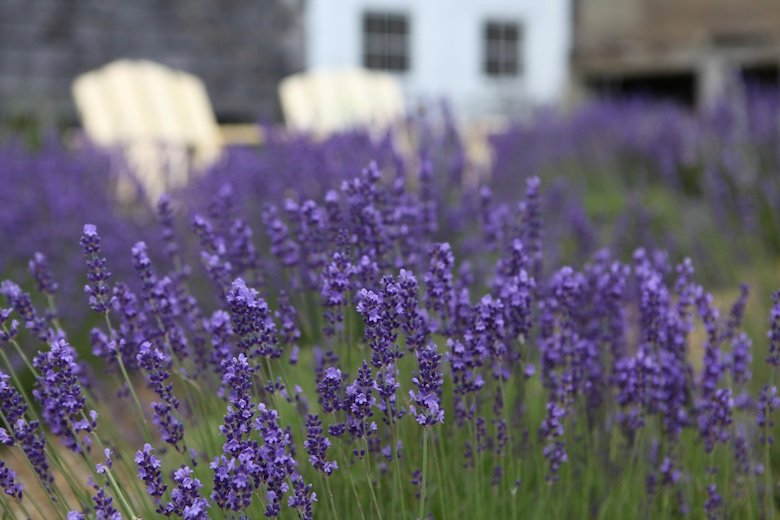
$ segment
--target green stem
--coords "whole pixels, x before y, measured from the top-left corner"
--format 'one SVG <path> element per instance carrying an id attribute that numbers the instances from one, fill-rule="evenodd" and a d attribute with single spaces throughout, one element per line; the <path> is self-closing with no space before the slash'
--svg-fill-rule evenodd
<path id="1" fill-rule="evenodd" d="M 328 476 L 322 476 L 325 483 L 326 490 L 328 494 L 330 505 L 332 509 L 334 519 L 338 518 L 337 510 L 335 505 L 333 493 L 330 485 Z"/>
<path id="2" fill-rule="evenodd" d="M 421 494 L 419 508 L 418 518 L 422 520 L 425 519 L 423 515 L 425 511 L 426 490 L 427 456 L 427 440 L 428 434 L 427 429 L 423 429 L 423 449 L 422 470 Z"/>
<path id="3" fill-rule="evenodd" d="M 133 510 L 115 478 L 111 469 L 106 465 L 105 473 L 114 491 L 114 493 L 123 509 L 130 519 L 140 518 L 134 514 Z M 91 429 L 91 434 L 102 451 L 105 452 L 105 446 L 95 430 L 96 429 Z M 81 414 L 83 419 L 89 422 L 83 410 L 82 409 Z M 94 471 L 94 467 L 90 466 L 90 470 Z"/>
<path id="4" fill-rule="evenodd" d="M 402 480 L 400 464 L 397 451 L 399 434 L 398 429 L 398 422 L 397 419 L 394 423 L 394 444 L 392 447 L 396 478 L 395 479 L 401 503 L 402 516 L 403 520 L 407 518 L 405 499 Z"/>
<path id="5" fill-rule="evenodd" d="M 377 514 L 378 518 L 382 520 L 382 516 L 381 509 L 378 502 L 374 489 L 370 461 L 370 455 L 368 447 L 368 442 L 365 438 L 365 449 L 364 460 L 366 464 L 367 473 L 370 492 Z"/>
<path id="6" fill-rule="evenodd" d="M 37 377 L 38 373 L 32 365 L 17 341 L 12 339 L 11 343 L 15 348 L 15 349 L 33 376 Z M 7 328 L 4 326 L 2 326 L 7 335 L 9 332 Z"/>
<path id="7" fill-rule="evenodd" d="M 137 409 L 142 425 L 146 442 L 151 443 L 152 438 L 147 419 L 140 401 L 136 393 L 133 385 L 130 379 L 122 358 L 121 352 L 117 349 L 115 353 L 117 362 L 123 377 Z M 111 323 L 108 311 L 104 312 L 104 318 L 111 337 L 115 337 L 115 333 Z"/>
<path id="8" fill-rule="evenodd" d="M 348 459 L 342 447 L 341 452 L 344 459 L 344 463 L 345 467 L 344 472 L 346 472 L 349 478 L 351 485 L 360 514 L 362 520 L 366 520 L 366 518 L 362 507 L 360 495 L 359 495 L 354 481 L 353 472 L 349 471 L 346 466 Z"/>
<path id="9" fill-rule="evenodd" d="M 2 506 L 4 513 L 3 518 L 13 519 L 15 517 L 10 509 L 9 501 L 4 498 L 2 499 L 4 500 L 0 500 L 0 506 Z"/>
<path id="10" fill-rule="evenodd" d="M 442 487 L 445 481 L 441 469 L 443 462 L 438 456 L 437 443 L 435 439 L 431 439 L 433 446 L 433 451 L 432 451 L 434 466 L 436 469 L 438 488 L 437 489 L 437 493 L 439 500 L 440 514 L 443 518 L 447 518 L 450 516 L 446 514 L 444 496 L 442 491 Z"/>
<path id="11" fill-rule="evenodd" d="M 19 500 L 19 506 L 23 513 L 27 519 L 31 519 L 33 518 L 25 506 L 23 500 Z M 36 511 L 40 516 L 41 512 L 36 506 Z M 35 505 L 34 501 L 31 502 Z"/>

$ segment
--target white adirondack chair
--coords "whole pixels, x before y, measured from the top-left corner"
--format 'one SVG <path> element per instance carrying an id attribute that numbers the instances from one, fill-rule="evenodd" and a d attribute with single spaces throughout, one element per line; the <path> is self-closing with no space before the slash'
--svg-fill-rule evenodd
<path id="1" fill-rule="evenodd" d="M 193 170 L 207 166 L 218 158 L 223 145 L 218 125 L 203 82 L 196 76 L 149 61 L 122 59 L 79 76 L 72 84 L 72 93 L 86 133 L 93 142 L 103 146 L 120 148 L 151 200 L 156 200 L 163 191 L 185 184 Z"/>
<path id="2" fill-rule="evenodd" d="M 308 131 L 320 135 L 357 126 L 364 126 L 384 128 L 402 119 L 406 114 L 406 107 L 402 90 L 398 81 L 390 74 L 355 68 L 311 71 L 297 74 L 285 78 L 280 84 L 279 91 L 282 108 L 287 126 L 290 130 Z"/>

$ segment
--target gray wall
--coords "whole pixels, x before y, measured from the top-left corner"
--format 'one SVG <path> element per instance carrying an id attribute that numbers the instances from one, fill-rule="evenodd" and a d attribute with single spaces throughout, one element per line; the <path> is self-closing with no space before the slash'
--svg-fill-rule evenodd
<path id="1" fill-rule="evenodd" d="M 303 0 L 0 0 L 0 117 L 32 116 L 47 122 L 58 120 L 75 121 L 75 111 L 70 96 L 70 83 L 76 75 L 118 58 L 141 58 L 154 60 L 196 74 L 205 81 L 216 112 L 221 121 L 252 121 L 257 117 L 279 119 L 276 87 L 279 79 L 303 68 Z"/>

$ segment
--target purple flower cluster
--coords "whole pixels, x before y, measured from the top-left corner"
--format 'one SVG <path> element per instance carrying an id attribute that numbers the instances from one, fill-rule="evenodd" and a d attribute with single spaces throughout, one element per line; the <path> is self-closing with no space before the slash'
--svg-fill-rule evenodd
<path id="1" fill-rule="evenodd" d="M 199 491 L 203 486 L 199 479 L 195 477 L 191 469 L 186 466 L 182 466 L 173 473 L 173 479 L 176 485 L 171 492 L 171 500 L 161 512 L 167 516 L 174 514 L 181 517 L 186 520 L 204 520 L 209 518 L 208 511 L 209 503 L 205 498 L 201 497 Z"/>
<path id="2" fill-rule="evenodd" d="M 160 501 L 167 489 L 167 485 L 164 483 L 161 471 L 162 462 L 152 454 L 153 449 L 151 445 L 146 443 L 141 450 L 137 451 L 134 458 L 134 461 L 137 467 L 137 477 L 147 485 L 146 489 L 148 494 L 155 499 L 156 503 L 160 506 Z M 161 507 L 158 507 L 158 512 L 161 512 Z"/>
<path id="3" fill-rule="evenodd" d="M 756 397 L 751 337 L 742 329 L 749 292 L 744 286 L 728 314 L 720 315 L 712 295 L 694 281 L 692 262 L 670 263 L 670 255 L 650 249 L 636 249 L 630 262 L 617 261 L 625 251 L 602 251 L 585 261 L 595 235 L 580 221 L 574 245 L 583 259 L 556 269 L 570 243 L 542 244 L 542 220 L 550 206 L 565 207 L 565 187 L 553 188 L 550 200 L 541 198 L 539 177 L 528 178 L 521 203 L 507 202 L 498 182 L 480 190 L 440 187 L 440 169 L 459 181 L 467 168 L 463 156 L 437 157 L 434 134 L 423 133 L 418 183 L 406 183 L 407 161 L 389 145 L 381 144 L 396 171 L 377 161 L 320 199 L 302 189 L 277 207 L 253 200 L 246 215 L 240 214 L 242 191 L 223 184 L 211 194 L 207 217 L 193 217 L 205 274 L 189 271 L 186 242 L 177 243 L 171 198 L 164 197 L 157 206 L 165 257 L 152 267 L 153 248 L 137 241 L 129 254 L 139 279 L 130 285 L 119 281 L 111 287 L 96 226 L 86 225 L 80 243 L 87 260 L 89 306 L 106 317 L 106 329 L 93 328 L 88 339 L 109 372 L 123 363 L 124 392 L 143 375 L 156 398 L 151 405 L 161 439 L 176 449 L 155 451 L 150 443 L 135 454 L 136 469 L 158 514 L 196 519 L 215 514 L 281 516 L 286 503 L 301 518 L 313 518 L 317 492 L 307 479 L 316 473 L 324 484 L 355 476 L 358 462 L 368 471 L 351 486 L 369 486 L 372 502 L 376 484 L 405 460 L 398 482 L 380 489 L 379 496 L 408 491 L 409 475 L 419 487 L 423 511 L 446 516 L 450 507 L 425 500 L 429 464 L 419 470 L 418 450 L 408 444 L 411 430 L 434 444 L 435 467 L 442 463 L 437 450 L 452 439 L 465 451 L 465 469 L 478 475 L 498 513 L 519 488 L 518 466 L 509 458 L 547 462 L 547 481 L 553 486 L 562 470 L 579 479 L 591 436 L 610 436 L 610 456 L 592 463 L 604 470 L 626 449 L 650 473 L 642 475 L 652 507 L 676 497 L 701 480 L 686 463 L 695 449 L 704 457 L 733 452 L 738 480 L 734 497 L 757 477 L 756 450 L 772 448 L 773 414 L 780 406 L 777 388 L 768 383 Z M 45 425 L 70 448 L 88 457 L 89 438 L 99 439 L 95 412 L 88 412 L 75 350 L 64 339 L 52 297 L 59 291 L 45 257 L 37 253 L 29 263 L 30 274 L 50 309 L 41 312 L 19 285 L 7 280 L 0 289 L 12 309 L 0 310 L 1 340 L 25 342 L 28 334 L 13 323 L 12 312 L 31 334 L 52 346 L 34 358 L 35 395 Z M 43 429 L 4 373 L 0 371 L 0 444 L 22 448 L 42 482 L 58 492 L 46 459 Z M 101 518 L 115 518 L 127 507 L 113 482 L 96 485 L 91 510 Z M 713 468 L 704 508 L 709 517 L 728 514 L 732 496 L 719 496 L 723 478 Z M 774 293 L 770 318 L 769 369 L 780 363 L 780 293 Z M 213 400 L 226 400 L 216 453 L 208 435 L 209 421 L 196 415 Z M 297 464 L 293 428 L 281 426 L 288 414 L 298 414 L 305 423 L 305 470 Z M 310 410 L 304 383 L 288 378 L 307 369 L 312 354 L 318 403 Z M 196 473 L 198 460 L 209 460 L 213 486 L 206 497 Z M 4 463 L 0 479 L 16 498 L 15 477 Z M 561 220 L 584 220 L 582 206 L 564 208 Z M 199 451 L 185 459 L 184 422 Z M 113 479 L 110 450 L 96 471 Z M 266 234 L 252 231 L 260 207 Z M 175 397 L 171 370 L 186 383 Z M 216 288 L 208 299 L 198 274 Z M 406 355 L 413 353 L 418 365 L 409 375 Z M 446 497 L 448 482 L 433 488 Z M 702 351 L 701 370 L 692 359 Z"/>
<path id="4" fill-rule="evenodd" d="M 106 259 L 101 256 L 101 239 L 97 232 L 96 226 L 91 224 L 85 224 L 80 242 L 87 265 L 87 279 L 89 283 L 85 285 L 84 290 L 88 297 L 90 307 L 95 311 L 100 313 L 104 313 L 108 311 L 110 307 L 110 290 L 107 282 L 110 276 L 110 272 L 106 269 Z"/>
<path id="5" fill-rule="evenodd" d="M 15 472 L 6 466 L 4 462 L 0 460 L 0 488 L 2 488 L 5 495 L 21 500 L 23 495 L 23 486 L 17 481 Z"/>
<path id="6" fill-rule="evenodd" d="M 314 468 L 329 476 L 339 467 L 337 461 L 328 461 L 326 457 L 326 453 L 332 442 L 323 434 L 322 422 L 318 416 L 314 414 L 307 414 L 306 421 L 307 438 L 304 445 L 309 455 L 309 461 Z"/>
<path id="7" fill-rule="evenodd" d="M 226 297 L 230 312 L 234 331 L 240 338 L 237 344 L 240 351 L 251 357 L 258 356 L 277 358 L 282 354 L 278 345 L 277 330 L 269 307 L 263 298 L 259 296 L 256 290 L 248 287 L 242 279 L 238 278 L 232 282 Z"/>
<path id="8" fill-rule="evenodd" d="M 443 376 L 439 369 L 439 365 L 442 357 L 438 352 L 435 344 L 430 344 L 417 352 L 419 367 L 418 375 L 412 378 L 412 382 L 418 387 L 418 391 L 410 390 L 409 395 L 412 402 L 410 406 L 410 412 L 421 426 L 428 427 L 444 422 L 444 410 L 441 403 L 442 393 Z"/>
<path id="9" fill-rule="evenodd" d="M 64 340 L 59 340 L 50 344 L 50 351 L 40 353 L 33 359 L 33 365 L 39 373 L 33 392 L 35 398 L 41 406 L 43 417 L 53 434 L 58 435 L 69 449 L 78 452 L 82 451 L 82 446 L 77 435 L 80 431 L 89 432 L 94 428 L 97 415 L 93 410 L 87 414 L 85 407 L 85 398 L 78 380 L 81 369 L 75 362 L 75 350 Z M 88 447 L 89 437 L 85 437 L 84 441 Z"/>
<path id="10" fill-rule="evenodd" d="M 148 385 L 161 400 L 151 404 L 154 411 L 153 419 L 158 428 L 163 440 L 181 451 L 181 444 L 184 434 L 184 427 L 177 415 L 179 407 L 179 401 L 173 394 L 173 384 L 166 382 L 170 377 L 171 359 L 159 349 L 154 347 L 147 341 L 142 344 L 137 357 L 138 365 L 147 372 Z"/>

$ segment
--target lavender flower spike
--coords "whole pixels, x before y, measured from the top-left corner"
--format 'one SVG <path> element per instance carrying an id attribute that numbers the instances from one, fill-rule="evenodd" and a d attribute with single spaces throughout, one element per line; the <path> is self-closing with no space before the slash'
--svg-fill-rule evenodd
<path id="1" fill-rule="evenodd" d="M 54 280 L 46 258 L 42 253 L 36 252 L 33 257 L 28 263 L 28 267 L 36 282 L 37 287 L 39 291 L 49 296 L 53 296 L 57 292 L 59 285 Z"/>
<path id="2" fill-rule="evenodd" d="M 309 461 L 314 468 L 329 476 L 339 467 L 337 461 L 326 461 L 326 451 L 330 447 L 331 443 L 329 439 L 323 435 L 323 425 L 318 415 L 310 414 L 306 417 L 307 439 L 303 444 L 309 455 Z"/>
<path id="3" fill-rule="evenodd" d="M 278 344 L 277 330 L 267 303 L 256 290 L 248 287 L 243 279 L 237 278 L 232 283 L 226 297 L 235 331 L 241 338 L 238 343 L 239 350 L 252 357 L 257 355 L 274 358 L 281 357 L 281 350 Z"/>
<path id="4" fill-rule="evenodd" d="M 776 291 L 772 294 L 773 304 L 770 314 L 770 331 L 767 333 L 770 341 L 769 350 L 769 355 L 766 360 L 768 364 L 772 365 L 774 367 L 780 366 L 780 291 Z"/>
<path id="5" fill-rule="evenodd" d="M 52 343 L 49 352 L 39 352 L 33 361 L 33 366 L 40 372 L 32 394 L 42 407 L 42 415 L 54 434 L 61 437 L 68 448 L 79 453 L 81 448 L 75 433 L 81 431 L 90 432 L 94 428 L 97 415 L 94 411 L 89 411 L 90 420 L 86 419 L 85 400 L 78 378 L 81 368 L 75 361 L 75 351 L 64 339 Z"/>
<path id="6" fill-rule="evenodd" d="M 199 489 L 203 487 L 201 481 L 195 477 L 193 472 L 188 466 L 183 466 L 174 472 L 173 479 L 178 485 L 171 492 L 171 501 L 166 506 L 164 513 L 167 517 L 173 514 L 180 516 L 186 520 L 204 520 L 209 518 L 207 510 L 209 506 L 208 501 L 199 495 Z"/>
<path id="7" fill-rule="evenodd" d="M 432 343 L 418 351 L 419 373 L 412 380 L 418 388 L 416 392 L 412 389 L 408 392 L 413 403 L 410 407 L 410 412 L 416 419 L 419 424 L 426 427 L 444 422 L 444 411 L 441 407 L 441 398 L 443 379 L 442 373 L 438 370 L 442 355 L 437 352 L 436 345 Z"/>
<path id="8" fill-rule="evenodd" d="M 23 493 L 23 486 L 16 481 L 16 473 L 5 465 L 4 461 L 0 461 L 0 487 L 6 495 L 21 500 Z"/>
<path id="9" fill-rule="evenodd" d="M 147 443 L 143 446 L 143 451 L 137 451 L 134 460 L 137 466 L 137 476 L 147 485 L 147 493 L 155 499 L 159 505 L 160 499 L 167 489 L 167 485 L 164 483 L 161 472 L 161 461 L 152 454 L 153 449 L 151 445 Z"/>
<path id="10" fill-rule="evenodd" d="M 96 226 L 89 224 L 85 224 L 83 229 L 83 233 L 80 242 L 84 256 L 85 256 L 88 269 L 87 274 L 87 278 L 89 283 L 85 285 L 84 290 L 89 295 L 89 305 L 95 311 L 101 313 L 107 312 L 110 307 L 109 288 L 107 283 L 110 273 L 106 268 L 106 260 L 101 256 L 100 241 Z"/>

